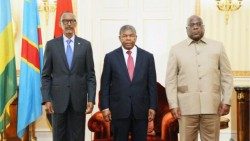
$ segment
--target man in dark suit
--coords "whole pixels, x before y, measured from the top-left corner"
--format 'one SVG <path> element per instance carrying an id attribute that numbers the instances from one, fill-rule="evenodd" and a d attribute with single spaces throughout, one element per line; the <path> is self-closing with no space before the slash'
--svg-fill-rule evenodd
<path id="1" fill-rule="evenodd" d="M 53 39 L 47 42 L 44 57 L 44 65 L 42 73 L 42 94 L 46 112 L 52 114 L 53 141 L 84 141 L 85 123 L 85 113 L 88 114 L 92 112 L 95 101 L 96 85 L 96 80 L 95 75 L 93 58 L 91 45 L 89 41 L 80 38 L 75 35 L 76 19 L 72 12 L 64 12 L 61 17 L 61 26 L 63 30 L 63 34 L 61 37 Z"/>
<path id="2" fill-rule="evenodd" d="M 155 112 L 157 103 L 156 86 L 156 74 L 155 67 L 154 58 L 152 54 L 136 46 L 135 43 L 137 38 L 136 31 L 134 27 L 130 25 L 126 25 L 121 27 L 119 37 L 122 46 L 105 55 L 104 64 L 101 80 L 100 105 L 105 121 L 112 121 L 113 140 L 118 141 L 128 141 L 129 132 L 131 132 L 132 140 L 137 141 L 145 141 L 147 134 L 147 128 L 148 122 L 153 120 L 155 116 Z"/>

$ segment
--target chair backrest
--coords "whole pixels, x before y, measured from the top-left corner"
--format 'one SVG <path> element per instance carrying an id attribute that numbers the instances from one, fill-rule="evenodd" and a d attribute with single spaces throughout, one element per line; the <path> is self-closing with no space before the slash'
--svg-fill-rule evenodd
<path id="1" fill-rule="evenodd" d="M 157 94 L 158 98 L 156 99 L 158 99 L 157 103 L 158 101 L 158 106 L 156 112 L 156 116 L 154 122 L 154 129 L 157 135 L 158 134 L 161 132 L 161 124 L 163 116 L 168 112 L 170 112 L 169 105 L 167 99 L 166 90 L 165 92 L 165 87 L 164 87 L 159 83 L 157 81 Z"/>
<path id="2" fill-rule="evenodd" d="M 170 112 L 169 105 L 167 100 L 167 96 L 165 90 L 165 89 L 161 84 L 157 82 L 157 98 L 158 106 L 156 110 L 156 116 L 154 120 L 154 131 L 156 135 L 160 135 L 161 131 L 162 120 L 164 115 L 169 112 Z M 110 131 L 110 127 L 109 122 L 105 122 L 100 111 L 99 111 L 92 116 L 88 122 L 88 126 L 90 130 L 90 131 L 95 132 L 95 139 L 105 138 L 110 137 L 111 132 Z M 99 101 L 98 104 L 99 106 Z"/>

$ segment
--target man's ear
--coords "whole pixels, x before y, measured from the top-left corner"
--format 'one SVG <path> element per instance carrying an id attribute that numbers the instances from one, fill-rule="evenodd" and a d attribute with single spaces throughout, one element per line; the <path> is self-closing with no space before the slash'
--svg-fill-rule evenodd
<path id="1" fill-rule="evenodd" d="M 60 21 L 59 23 L 59 27 L 62 28 L 62 22 Z"/>

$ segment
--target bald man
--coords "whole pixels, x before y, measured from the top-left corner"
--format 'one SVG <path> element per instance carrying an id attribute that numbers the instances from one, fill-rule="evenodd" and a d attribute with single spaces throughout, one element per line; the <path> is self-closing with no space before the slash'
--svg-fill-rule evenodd
<path id="1" fill-rule="evenodd" d="M 220 42 L 208 39 L 203 36 L 205 31 L 202 19 L 198 16 L 194 15 L 188 18 L 186 30 L 189 37 L 185 40 L 172 47 L 170 51 L 166 76 L 166 91 L 172 114 L 174 118 L 178 119 L 179 124 L 180 140 L 183 141 L 198 141 L 198 132 L 200 133 L 201 141 L 219 141 L 220 117 L 229 113 L 231 95 L 233 91 L 233 78 L 229 62 L 223 46 Z"/>

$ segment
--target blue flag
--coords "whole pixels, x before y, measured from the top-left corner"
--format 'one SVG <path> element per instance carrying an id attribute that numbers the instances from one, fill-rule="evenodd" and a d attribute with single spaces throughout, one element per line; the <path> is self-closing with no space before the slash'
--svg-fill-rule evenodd
<path id="1" fill-rule="evenodd" d="M 23 26 L 22 45 L 21 56 L 20 79 L 19 85 L 18 108 L 18 118 L 17 133 L 20 138 L 24 135 L 25 130 L 27 126 L 36 120 L 41 116 L 42 112 L 42 98 L 40 89 L 41 85 L 41 70 L 43 54 L 42 48 L 41 44 L 42 44 L 41 36 L 40 23 L 37 4 L 37 0 L 24 0 L 23 19 Z"/>

